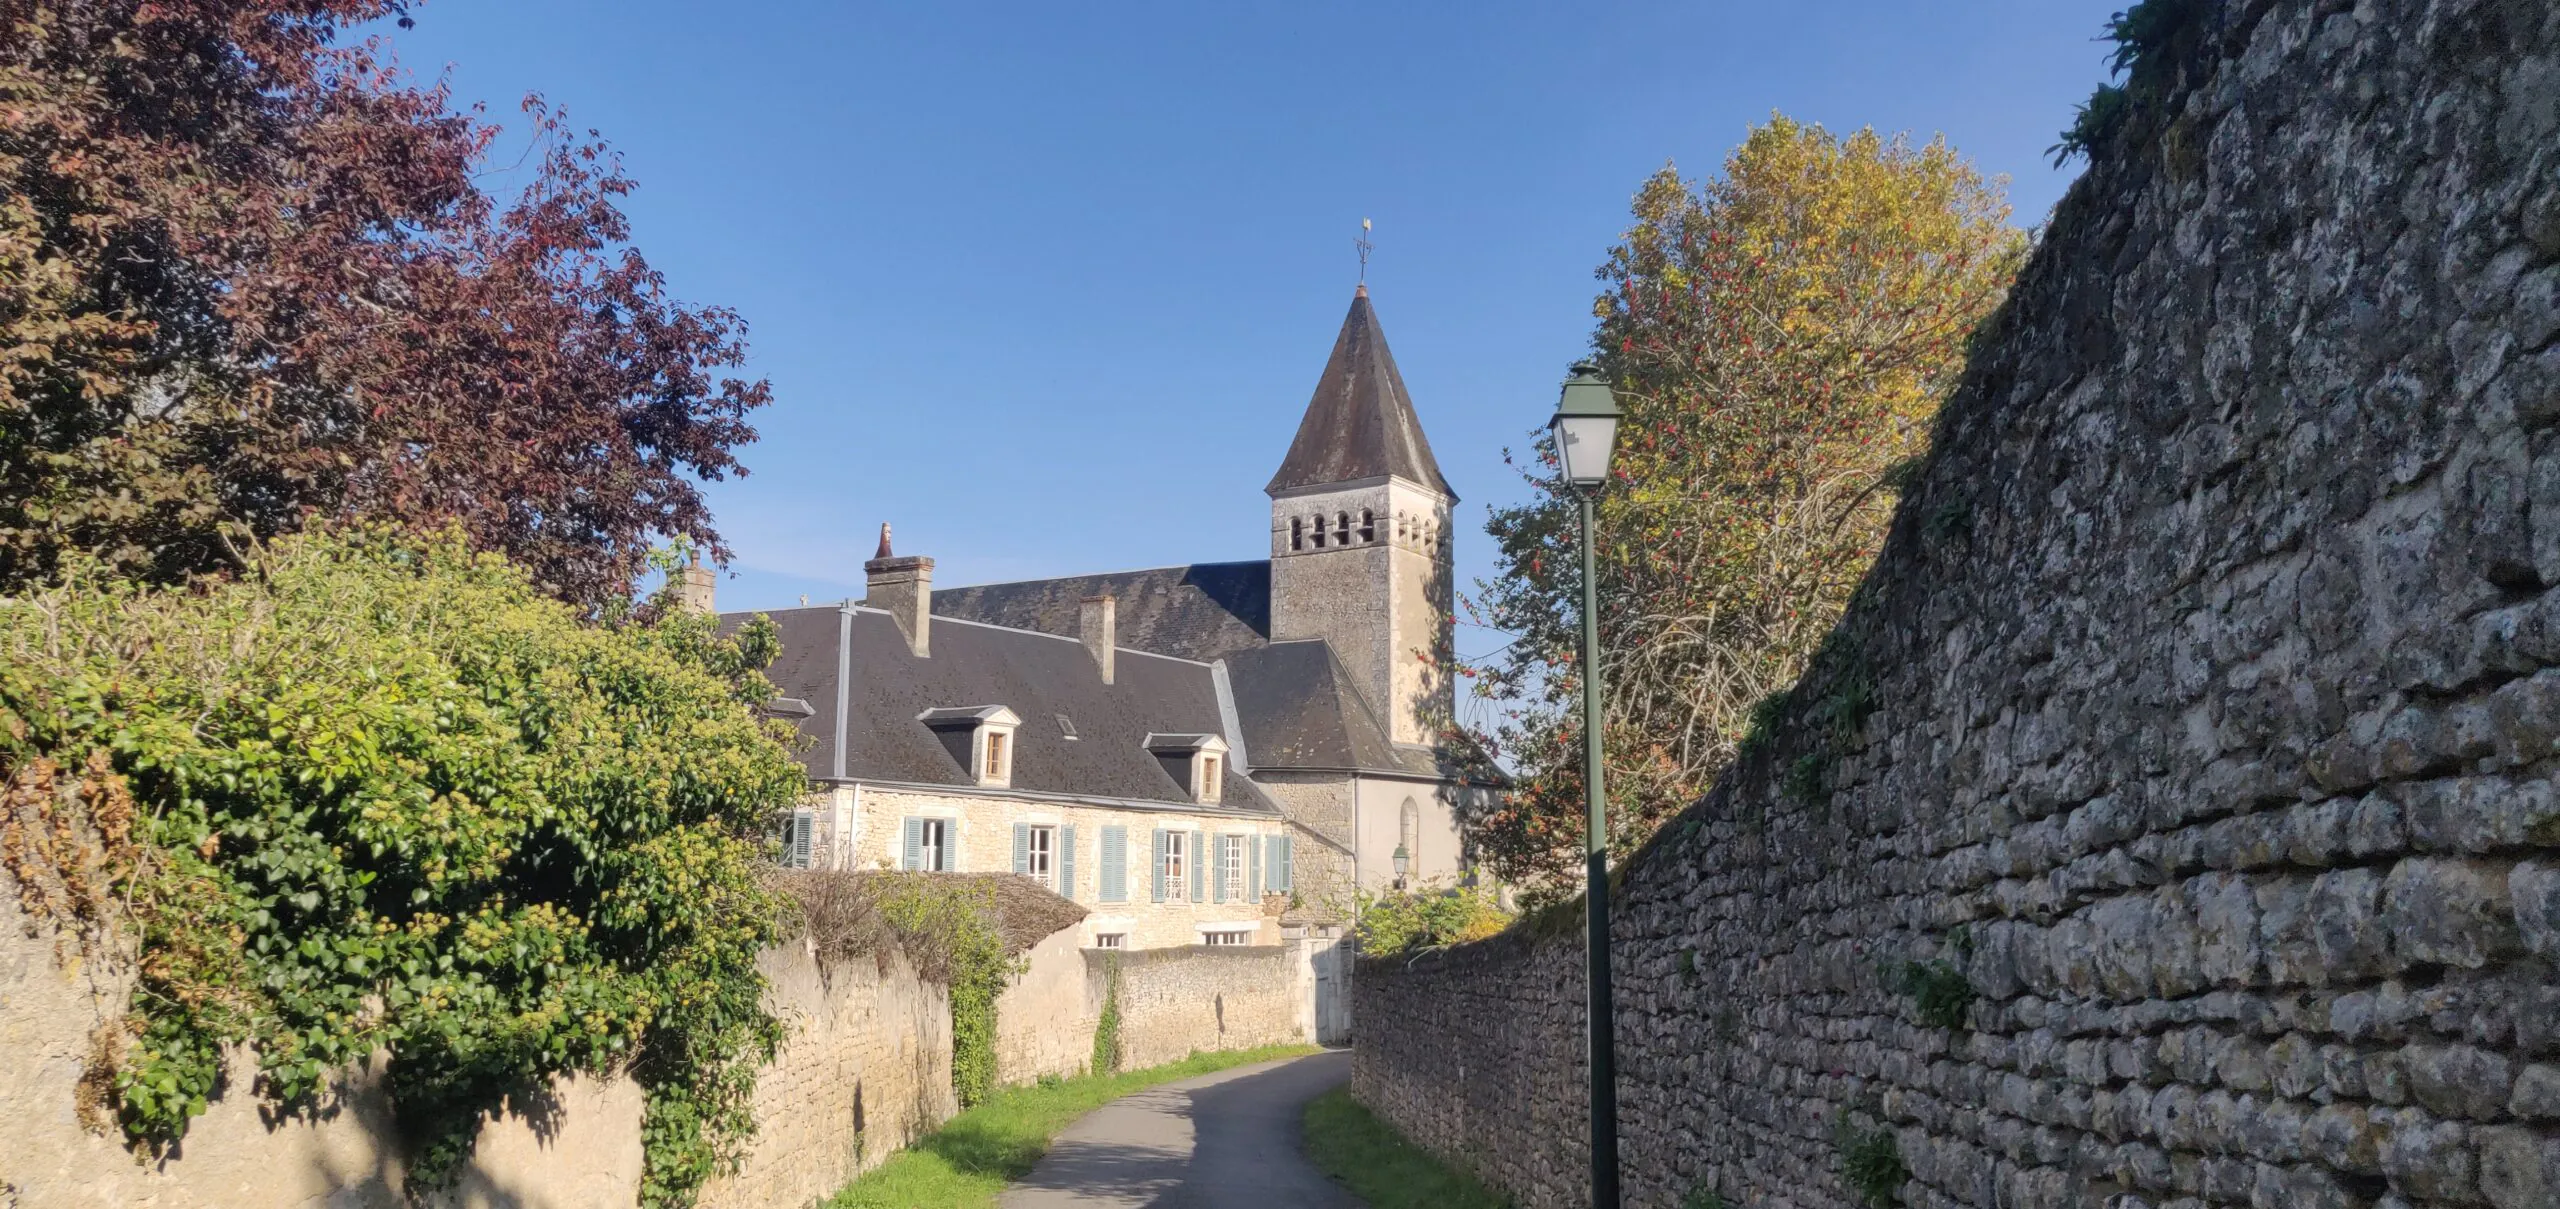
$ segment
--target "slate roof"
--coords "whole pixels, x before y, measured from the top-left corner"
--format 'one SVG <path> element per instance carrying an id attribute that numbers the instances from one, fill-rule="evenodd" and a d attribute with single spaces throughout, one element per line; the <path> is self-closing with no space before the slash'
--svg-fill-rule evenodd
<path id="1" fill-rule="evenodd" d="M 1229 762 L 1218 807 L 1197 805 L 1145 744 L 1149 734 L 1218 734 L 1232 744 L 1211 666 L 1122 648 L 1115 659 L 1116 683 L 1103 684 L 1096 663 L 1077 640 L 944 618 L 933 621 L 929 658 L 916 658 L 890 613 L 859 607 L 854 610 L 845 770 L 850 779 L 967 787 L 976 784 L 965 765 L 919 715 L 939 709 L 1005 706 L 1022 718 L 1011 757 L 1013 790 L 1166 804 L 1167 808 L 1277 814 L 1272 802 Z M 804 700 L 812 712 L 792 720 L 809 740 L 800 756 L 814 779 L 833 775 L 839 610 L 831 605 L 766 611 L 780 630 L 782 652 L 767 673 L 783 696 Z M 722 615 L 723 628 L 741 624 L 750 612 Z M 1068 739 L 1057 717 L 1070 718 L 1077 738 Z"/>
<path id="2" fill-rule="evenodd" d="M 934 590 L 933 614 L 1067 637 L 1079 636 L 1081 600 L 1098 595 L 1114 596 L 1118 641 L 1126 647 L 1205 662 L 1265 644 L 1269 630 L 1270 567 L 1267 561 L 1214 563 Z"/>
<path id="3" fill-rule="evenodd" d="M 1392 744 L 1387 730 L 1327 642 L 1316 640 L 1280 642 L 1227 657 L 1239 723 L 1251 763 L 1255 768 L 1349 769 L 1433 773 L 1434 765 L 1426 753 Z"/>
<path id="4" fill-rule="evenodd" d="M 1274 496 L 1295 488 L 1344 483 L 1392 475 L 1438 490 L 1454 502 L 1456 498 L 1438 468 L 1364 287 L 1357 291 L 1290 450 L 1265 491 Z"/>

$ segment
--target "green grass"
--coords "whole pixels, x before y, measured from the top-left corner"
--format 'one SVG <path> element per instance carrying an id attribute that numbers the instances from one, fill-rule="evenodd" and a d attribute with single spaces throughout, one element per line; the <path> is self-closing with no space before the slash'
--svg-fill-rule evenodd
<path id="1" fill-rule="evenodd" d="M 1305 1150 L 1314 1165 L 1368 1203 L 1372 1209 L 1506 1209 L 1508 1203 L 1463 1174 L 1452 1171 L 1405 1140 L 1339 1087 L 1311 1102 L 1304 1116 Z"/>
<path id="2" fill-rule="evenodd" d="M 1166 1082 L 1254 1063 L 1318 1052 L 1313 1046 L 1279 1046 L 1195 1054 L 1185 1060 L 1142 1070 L 1099 1076 L 1089 1075 L 1000 1090 L 841 1190 L 827 1205 L 828 1209 L 979 1209 L 990 1205 L 1007 1185 L 1026 1174 L 1046 1152 L 1053 1137 L 1080 1116 L 1116 1098 Z"/>

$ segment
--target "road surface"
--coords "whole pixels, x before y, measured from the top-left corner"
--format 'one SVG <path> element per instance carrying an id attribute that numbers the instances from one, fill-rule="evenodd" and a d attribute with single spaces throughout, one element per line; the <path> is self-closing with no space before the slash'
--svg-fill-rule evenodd
<path id="1" fill-rule="evenodd" d="M 1165 1085 L 1122 1098 L 1085 1115 L 1062 1133 L 1033 1171 L 999 1198 L 1000 1209 L 1359 1209 L 1362 1204 L 1313 1168 L 1301 1156 L 1300 1122 L 1306 1103 L 1349 1078 L 1349 1052 L 1334 1052 L 1244 1067 Z"/>

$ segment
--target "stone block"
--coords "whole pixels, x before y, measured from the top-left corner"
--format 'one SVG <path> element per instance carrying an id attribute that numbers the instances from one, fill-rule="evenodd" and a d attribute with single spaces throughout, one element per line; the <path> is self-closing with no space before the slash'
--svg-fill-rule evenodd
<path id="1" fill-rule="evenodd" d="M 2385 886 L 2384 922 L 2391 934 L 2394 954 L 2404 964 L 2441 964 L 2476 969 L 2517 947 L 2518 937 L 2504 865 L 2491 862 L 2416 858 L 2401 862 L 2391 873 Z"/>

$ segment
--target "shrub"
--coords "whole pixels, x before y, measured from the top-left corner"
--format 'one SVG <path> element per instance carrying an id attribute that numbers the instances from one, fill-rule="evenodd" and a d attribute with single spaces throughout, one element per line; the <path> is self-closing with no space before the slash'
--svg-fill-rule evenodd
<path id="1" fill-rule="evenodd" d="M 1487 890 L 1469 886 L 1453 887 L 1427 884 L 1414 890 L 1374 894 L 1363 891 L 1355 896 L 1356 929 L 1361 953 L 1374 956 L 1389 955 L 1419 948 L 1461 943 L 1492 937 L 1511 924 L 1512 914 L 1502 909 Z"/>
<path id="2" fill-rule="evenodd" d="M 1942 959 L 1924 962 L 1905 961 L 1896 973 L 1896 989 L 1912 998 L 1922 1021 L 1932 1027 L 1952 1030 L 1964 1027 L 1968 1009 L 1977 996 L 1966 974 L 1952 963 Z"/>
<path id="3" fill-rule="evenodd" d="M 219 1088 L 225 1044 L 254 1045 L 263 1095 L 287 1112 L 312 1108 L 331 1074 L 383 1049 L 397 1112 L 417 1142 L 412 1178 L 433 1187 L 466 1158 L 483 1112 L 559 1073 L 628 1070 L 646 1091 L 644 1203 L 684 1205 L 750 1133 L 752 1080 L 779 1040 L 754 958 L 778 936 L 779 904 L 759 879 L 760 836 L 806 785 L 779 728 L 751 708 L 773 691 L 758 670 L 775 650 L 769 623 L 724 640 L 701 615 L 613 606 L 591 621 L 541 594 L 520 571 L 447 535 L 423 538 L 367 531 L 292 537 L 259 556 L 251 576 L 182 589 L 143 588 L 77 563 L 55 588 L 0 602 L 0 763 L 8 787 L 5 856 L 27 902 L 93 938 L 117 930 L 139 944 L 138 984 L 92 1076 L 130 1138 L 147 1148 L 175 1143 Z"/>
<path id="4" fill-rule="evenodd" d="M 1910 1176 L 1898 1152 L 1898 1143 L 1891 1130 L 1881 1126 L 1862 1130 L 1845 1110 L 1835 1121 L 1834 1143 L 1845 1183 L 1874 1209 L 1888 1209 L 1900 1202 L 1900 1189 Z"/>

